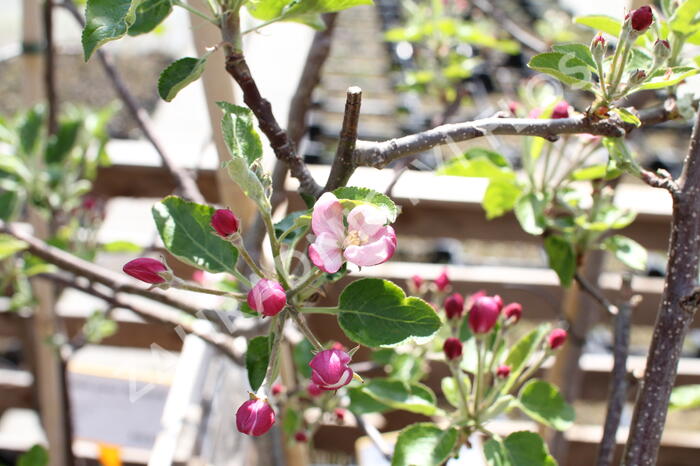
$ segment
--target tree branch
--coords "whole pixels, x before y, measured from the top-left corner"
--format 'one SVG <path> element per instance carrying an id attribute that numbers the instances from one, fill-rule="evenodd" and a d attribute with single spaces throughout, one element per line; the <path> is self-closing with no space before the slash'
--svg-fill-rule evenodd
<path id="1" fill-rule="evenodd" d="M 583 291 L 587 293 L 596 301 L 600 304 L 603 309 L 611 315 L 617 315 L 619 311 L 618 307 L 611 303 L 602 293 L 598 288 L 587 281 L 578 271 L 574 276 L 575 279 Z"/>
<path id="2" fill-rule="evenodd" d="M 177 165 L 166 151 L 155 133 L 152 122 L 148 114 L 131 93 L 117 69 L 112 55 L 103 48 L 98 48 L 97 54 L 105 72 L 111 81 L 116 92 L 129 111 L 145 137 L 151 144 L 158 154 L 164 166 L 168 170 L 178 186 L 179 193 L 184 197 L 194 202 L 203 203 L 204 197 L 199 190 L 194 178 L 188 171 Z M 72 0 L 63 0 L 61 5 L 68 10 L 78 23 L 84 28 L 85 21 L 82 15 Z"/>
<path id="3" fill-rule="evenodd" d="M 633 124 L 610 118 L 602 120 L 596 120 L 586 115 L 567 118 L 553 119 L 489 118 L 468 122 L 444 125 L 415 134 L 380 142 L 357 141 L 354 157 L 355 166 L 366 166 L 382 168 L 392 161 L 452 142 L 459 142 L 491 135 L 538 136 L 553 141 L 563 134 L 588 134 L 612 137 L 622 137 L 636 128 Z M 639 111 L 642 126 L 649 126 L 675 118 L 679 115 L 672 100 L 661 106 Z"/>
<path id="4" fill-rule="evenodd" d="M 335 157 L 325 186 L 323 191 L 331 191 L 346 184 L 355 169 L 353 154 L 357 138 L 362 96 L 362 91 L 359 87 L 353 86 L 347 89 L 346 100 L 344 115 L 339 141 Z"/>

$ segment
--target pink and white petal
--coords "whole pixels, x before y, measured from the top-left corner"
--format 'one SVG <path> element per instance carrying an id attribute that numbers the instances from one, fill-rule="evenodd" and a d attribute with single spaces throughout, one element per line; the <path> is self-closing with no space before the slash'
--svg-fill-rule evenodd
<path id="1" fill-rule="evenodd" d="M 387 222 L 386 214 L 380 209 L 371 205 L 364 204 L 353 208 L 348 215 L 348 230 L 353 231 L 353 230 L 361 232 L 368 237 L 371 237 L 377 233 Z"/>
<path id="2" fill-rule="evenodd" d="M 345 249 L 344 255 L 347 260 L 359 266 L 371 266 L 380 264 L 390 259 L 394 254 L 396 247 L 396 237 L 392 234 L 385 234 L 375 241 L 361 246 L 350 246 Z M 393 233 L 393 228 L 390 232 Z"/>
<path id="3" fill-rule="evenodd" d="M 342 265 L 344 261 L 342 254 L 342 250 L 339 246 L 335 237 L 329 233 L 321 233 L 309 247 L 309 257 L 314 264 L 326 273 L 334 273 L 338 271 Z"/>
<path id="4" fill-rule="evenodd" d="M 330 234 L 338 240 L 342 241 L 345 235 L 345 228 L 343 222 L 343 210 L 342 206 L 334 194 L 327 192 L 322 195 L 317 201 L 314 206 L 312 214 L 312 229 L 316 235 L 320 235 L 324 232 Z"/>
<path id="5" fill-rule="evenodd" d="M 351 368 L 346 368 L 337 382 L 333 384 L 328 384 L 321 386 L 322 389 L 327 390 L 337 390 L 342 387 L 350 383 L 353 377 L 353 372 Z"/>

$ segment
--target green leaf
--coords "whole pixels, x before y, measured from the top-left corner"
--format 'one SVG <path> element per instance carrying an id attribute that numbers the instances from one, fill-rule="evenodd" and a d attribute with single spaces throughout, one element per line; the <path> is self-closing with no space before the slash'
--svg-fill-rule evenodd
<path id="1" fill-rule="evenodd" d="M 392 460 L 392 466 L 437 466 L 442 464 L 449 456 L 455 446 L 458 434 L 455 428 L 443 429 L 432 423 L 416 423 L 402 430 L 398 437 Z"/>
<path id="2" fill-rule="evenodd" d="M 579 16 L 574 18 L 573 21 L 578 24 L 584 25 L 596 30 L 601 31 L 613 36 L 618 37 L 621 31 L 622 26 L 620 21 L 613 17 L 605 15 L 589 15 L 587 16 Z"/>
<path id="3" fill-rule="evenodd" d="M 641 126 L 641 122 L 638 117 L 638 116 L 629 110 L 625 108 L 616 108 L 612 110 L 620 117 L 620 119 L 624 122 L 632 124 L 637 127 Z"/>
<path id="4" fill-rule="evenodd" d="M 172 101 L 179 92 L 188 85 L 199 79 L 204 71 L 208 55 L 207 54 L 200 58 L 186 57 L 178 60 L 170 64 L 160 75 L 158 82 L 158 91 L 161 98 L 168 102 Z"/>
<path id="5" fill-rule="evenodd" d="M 549 324 L 542 324 L 525 335 L 514 345 L 511 348 L 506 359 L 505 364 L 511 367 L 511 373 L 506 384 L 507 389 L 503 389 L 506 391 L 514 384 L 540 346 L 542 341 L 549 332 L 551 327 Z"/>
<path id="6" fill-rule="evenodd" d="M 670 74 L 664 69 L 662 69 L 653 74 L 651 79 L 634 90 L 654 90 L 676 85 L 687 78 L 695 75 L 699 73 L 700 69 L 692 67 L 686 67 L 683 66 L 679 67 L 670 68 Z"/>
<path id="7" fill-rule="evenodd" d="M 423 359 L 415 356 L 409 353 L 403 353 L 399 354 L 395 354 L 391 361 L 388 378 L 410 382 L 418 382 L 423 376 L 425 374 L 423 366 Z"/>
<path id="8" fill-rule="evenodd" d="M 172 10 L 172 0 L 143 0 L 135 7 L 135 19 L 133 24 L 129 27 L 128 32 L 129 36 L 134 36 L 150 32 L 163 22 L 168 17 Z"/>
<path id="9" fill-rule="evenodd" d="M 607 168 L 607 164 L 598 164 L 600 165 L 595 165 L 578 169 L 573 172 L 570 178 L 577 181 L 585 181 L 605 178 L 608 171 Z"/>
<path id="10" fill-rule="evenodd" d="M 587 64 L 572 53 L 550 52 L 535 55 L 528 64 L 530 68 L 550 75 L 556 78 L 560 81 L 576 89 L 589 90 L 593 87 L 592 74 Z"/>
<path id="11" fill-rule="evenodd" d="M 349 409 L 355 414 L 359 416 L 360 415 L 372 413 L 382 413 L 391 410 L 392 408 L 374 398 L 364 391 L 364 387 L 352 387 L 347 390 L 350 401 Z"/>
<path id="12" fill-rule="evenodd" d="M 597 66 L 588 45 L 577 43 L 570 43 L 566 44 L 561 44 L 553 45 L 552 49 L 557 52 L 567 55 L 569 54 L 577 58 L 586 64 L 593 72 L 597 72 Z"/>
<path id="13" fill-rule="evenodd" d="M 610 160 L 615 163 L 616 168 L 634 173 L 638 172 L 639 168 L 632 154 L 628 148 L 623 138 L 606 138 L 601 139 L 604 146 L 608 151 Z"/>
<path id="14" fill-rule="evenodd" d="M 131 0 L 87 0 L 86 19 L 86 24 L 82 33 L 82 42 L 85 62 L 87 61 L 98 47 L 109 41 L 118 39 L 124 36 L 135 19 L 135 7 L 137 3 Z"/>
<path id="15" fill-rule="evenodd" d="M 34 155 L 38 144 L 41 138 L 44 122 L 45 111 L 43 105 L 37 105 L 22 115 L 22 117 L 18 124 L 19 140 L 19 144 L 23 154 L 29 156 Z"/>
<path id="16" fill-rule="evenodd" d="M 457 408 L 461 408 L 460 395 L 459 390 L 456 381 L 453 377 L 444 377 L 441 381 L 441 389 L 444 395 L 446 400 L 453 406 Z M 465 376 L 463 378 L 465 385 L 467 388 L 467 393 L 469 393 L 469 388 L 471 383 L 469 377 Z"/>
<path id="17" fill-rule="evenodd" d="M 294 20 L 301 17 L 302 22 L 307 22 L 310 15 L 339 11 L 359 5 L 371 5 L 373 0 L 254 0 L 247 3 L 248 12 L 254 17 L 266 21 L 275 19 L 284 20 Z"/>
<path id="18" fill-rule="evenodd" d="M 522 387 L 518 396 L 519 404 L 519 408 L 526 414 L 533 419 L 539 422 L 561 431 L 568 429 L 573 424 L 574 418 L 574 411 L 571 405 L 568 404 L 561 395 L 557 387 L 545 381 L 532 379 Z"/>
<path id="19" fill-rule="evenodd" d="M 349 206 L 364 204 L 369 204 L 377 207 L 384 212 L 389 223 L 393 223 L 399 214 L 399 209 L 389 197 L 383 194 L 368 188 L 358 187 L 341 187 L 332 192 L 345 206 L 344 200 L 352 201 Z"/>
<path id="20" fill-rule="evenodd" d="M 269 212 L 271 209 L 270 202 L 263 185 L 260 179 L 249 167 L 247 159 L 239 157 L 232 157 L 232 159 L 224 164 L 230 177 L 241 189 L 246 196 L 255 202 L 262 212 Z"/>
<path id="21" fill-rule="evenodd" d="M 262 157 L 263 152 L 261 140 L 255 128 L 252 111 L 247 108 L 238 106 L 225 102 L 217 102 L 217 105 L 223 110 L 224 114 L 221 125 L 225 141 L 233 158 L 244 158 L 250 165 Z"/>
<path id="22" fill-rule="evenodd" d="M 338 319 L 340 326 L 350 339 L 365 346 L 374 347 L 397 344 L 413 337 L 430 337 L 441 327 L 440 319 L 432 307 L 420 298 L 406 296 L 401 288 L 389 281 L 375 278 L 366 278 L 355 281 L 345 288 L 339 298 L 339 307 L 340 311 Z"/>
<path id="23" fill-rule="evenodd" d="M 105 312 L 99 311 L 94 311 L 86 320 L 83 329 L 83 333 L 85 334 L 87 341 L 94 344 L 98 344 L 103 340 L 113 335 L 118 331 L 118 323 L 106 316 Z"/>
<path id="24" fill-rule="evenodd" d="M 484 444 L 483 450 L 486 460 L 487 466 L 511 466 L 510 459 L 504 445 L 500 439 L 492 438 Z"/>
<path id="25" fill-rule="evenodd" d="M 313 349 L 314 351 L 313 345 L 307 340 L 305 339 L 296 345 L 294 345 L 292 354 L 294 363 L 298 372 L 299 371 L 304 378 L 310 378 L 312 374 L 309 364 L 314 356 Z"/>
<path id="26" fill-rule="evenodd" d="M 39 445 L 35 445 L 28 450 L 28 451 L 21 455 L 17 462 L 17 466 L 44 466 L 48 465 L 49 460 L 49 456 L 47 450 L 43 446 Z"/>
<path id="27" fill-rule="evenodd" d="M 700 3 L 696 0 L 686 0 L 677 7 L 668 22 L 670 29 L 684 35 L 695 33 L 700 27 L 700 22 L 695 18 L 700 12 Z"/>
<path id="28" fill-rule="evenodd" d="M 263 383 L 268 368 L 270 357 L 270 340 L 268 336 L 258 336 L 249 341 L 245 360 L 248 378 L 249 383 L 253 392 L 257 391 Z"/>
<path id="29" fill-rule="evenodd" d="M 112 253 L 140 253 L 143 249 L 142 247 L 132 242 L 128 241 L 121 240 L 117 240 L 101 245 L 100 249 L 105 252 Z"/>
<path id="30" fill-rule="evenodd" d="M 16 156 L 4 155 L 0 155 L 0 174 L 4 173 L 15 176 L 24 182 L 28 182 L 32 179 L 32 174 L 20 158 Z"/>
<path id="31" fill-rule="evenodd" d="M 6 259 L 16 253 L 24 250 L 28 248 L 28 244 L 23 241 L 17 239 L 13 236 L 6 234 L 0 234 L 0 260 Z"/>
<path id="32" fill-rule="evenodd" d="M 408 384 L 403 381 L 375 378 L 366 383 L 362 388 L 363 392 L 373 398 L 377 401 L 391 408 L 395 409 L 408 411 L 429 416 L 435 414 L 436 410 L 436 399 L 434 394 L 427 386 L 417 383 Z"/>
<path id="33" fill-rule="evenodd" d="M 544 201 L 538 193 L 531 192 L 519 198 L 515 205 L 514 212 L 523 230 L 529 234 L 534 235 L 541 235 L 544 231 L 546 224 L 546 219 L 544 213 Z"/>
<path id="34" fill-rule="evenodd" d="M 569 287 L 576 271 L 576 259 L 572 245 L 562 237 L 553 235 L 546 238 L 544 242 L 544 247 L 548 257 L 549 267 L 553 269 L 557 274 L 563 287 Z"/>
<path id="35" fill-rule="evenodd" d="M 503 442 L 503 447 L 506 452 L 509 460 L 506 464 L 509 466 L 556 466 L 557 462 L 549 453 L 543 440 L 537 433 L 523 431 L 510 434 Z"/>
<path id="36" fill-rule="evenodd" d="M 616 258 L 632 269 L 641 270 L 646 270 L 647 262 L 647 252 L 645 248 L 635 241 L 627 237 L 620 235 L 615 235 L 605 239 L 603 245 L 605 249 L 613 252 Z"/>
<path id="37" fill-rule="evenodd" d="M 216 235 L 210 225 L 211 217 L 215 211 L 213 207 L 186 201 L 174 196 L 170 196 L 155 205 L 151 210 L 161 238 L 168 251 L 183 262 L 212 273 L 234 272 L 238 254 L 237 249 L 230 243 Z"/>
<path id="38" fill-rule="evenodd" d="M 301 425 L 302 419 L 299 408 L 296 406 L 289 405 L 286 408 L 282 417 L 282 428 L 284 433 L 289 437 L 293 436 L 299 429 Z"/>
<path id="39" fill-rule="evenodd" d="M 62 164 L 75 146 L 82 127 L 82 121 L 77 119 L 71 119 L 66 121 L 61 121 L 56 134 L 47 141 L 45 158 L 46 164 Z"/>
<path id="40" fill-rule="evenodd" d="M 484 194 L 482 201 L 482 206 L 486 212 L 486 216 L 488 220 L 501 216 L 513 209 L 517 200 L 522 195 L 522 190 L 515 177 L 506 177 L 508 178 L 491 180 Z"/>
<path id="41" fill-rule="evenodd" d="M 470 160 L 477 159 L 482 157 L 487 159 L 495 165 L 499 167 L 506 167 L 511 168 L 511 164 L 509 162 L 504 156 L 497 152 L 488 149 L 482 148 L 471 148 L 466 151 L 463 155 L 464 159 Z"/>
<path id="42" fill-rule="evenodd" d="M 4 191 L 0 189 L 0 220 L 7 221 L 11 221 L 14 216 L 19 204 L 19 196 L 17 192 L 13 191 Z"/>
<path id="43" fill-rule="evenodd" d="M 673 388 L 671 393 L 669 410 L 683 410 L 700 408 L 700 385 L 685 385 Z"/>
<path id="44" fill-rule="evenodd" d="M 307 232 L 311 222 L 311 212 L 307 210 L 305 211 L 296 211 L 289 214 L 280 221 L 274 225 L 276 237 L 279 239 L 285 232 L 290 231 L 281 242 L 290 244 L 302 236 Z"/>

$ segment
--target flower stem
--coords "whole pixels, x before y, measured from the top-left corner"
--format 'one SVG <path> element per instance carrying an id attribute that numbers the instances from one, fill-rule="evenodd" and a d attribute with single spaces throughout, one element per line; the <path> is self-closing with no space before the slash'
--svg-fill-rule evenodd
<path id="1" fill-rule="evenodd" d="M 261 278 L 265 278 L 266 276 L 249 253 L 246 248 L 242 239 L 241 233 L 236 233 L 231 236 L 229 240 L 237 249 L 240 255 L 253 272 Z"/>
<path id="2" fill-rule="evenodd" d="M 459 365 L 459 360 L 447 362 L 452 374 L 452 375 L 455 380 L 459 393 L 459 400 L 461 407 L 462 414 L 465 419 L 470 419 L 471 415 L 468 404 L 468 394 L 462 377 L 461 372 Z"/>
<path id="3" fill-rule="evenodd" d="M 275 231 L 270 214 L 267 212 L 263 212 L 262 215 L 271 245 L 273 259 L 279 280 L 282 285 L 286 290 L 290 289 L 288 277 L 284 266 L 281 259 L 280 248 L 280 244 L 275 235 Z"/>
<path id="4" fill-rule="evenodd" d="M 298 310 L 303 313 L 308 313 L 336 315 L 340 313 L 340 309 L 337 307 L 302 307 Z"/>
<path id="5" fill-rule="evenodd" d="M 319 269 L 314 269 L 308 273 L 306 277 L 303 277 L 300 281 L 300 283 L 287 293 L 287 298 L 290 299 L 302 291 L 312 283 L 320 276 L 324 273 Z"/>
<path id="6" fill-rule="evenodd" d="M 477 359 L 477 373 L 475 377 L 475 385 L 474 408 L 474 418 L 475 422 L 478 422 L 479 412 L 479 406 L 481 397 L 483 377 L 483 366 L 482 355 L 483 351 L 481 339 L 477 337 L 476 341 Z"/>
<path id="7" fill-rule="evenodd" d="M 278 315 L 273 317 L 272 332 L 269 334 L 272 336 L 273 340 L 270 346 L 270 358 L 265 378 L 265 385 L 267 393 L 271 393 L 271 387 L 277 371 L 278 359 L 279 361 L 280 345 L 282 340 L 284 324 L 287 316 L 286 311 Z"/>
<path id="8" fill-rule="evenodd" d="M 323 346 L 319 341 L 310 329 L 304 318 L 302 314 L 295 309 L 290 312 L 292 317 L 298 328 L 315 348 L 316 350 L 321 351 L 325 348 Z"/>
<path id="9" fill-rule="evenodd" d="M 180 7 L 186 10 L 192 14 L 201 18 L 216 26 L 219 26 L 219 22 L 214 18 L 213 18 L 193 7 L 187 3 L 180 0 L 173 0 L 172 4 Z"/>
<path id="10" fill-rule="evenodd" d="M 172 281 L 171 286 L 174 288 L 190 291 L 207 294 L 232 298 L 242 300 L 246 298 L 246 295 L 243 293 L 239 293 L 220 290 L 211 289 L 192 284 L 176 278 L 176 279 Z"/>

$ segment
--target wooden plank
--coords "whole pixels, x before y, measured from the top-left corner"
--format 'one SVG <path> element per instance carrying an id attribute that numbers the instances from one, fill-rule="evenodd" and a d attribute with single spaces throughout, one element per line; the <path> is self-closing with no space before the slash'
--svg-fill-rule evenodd
<path id="1" fill-rule="evenodd" d="M 35 406 L 32 389 L 33 381 L 33 377 L 30 372 L 22 370 L 10 369 L 0 369 L 0 414 L 9 408 L 34 408 Z"/>

